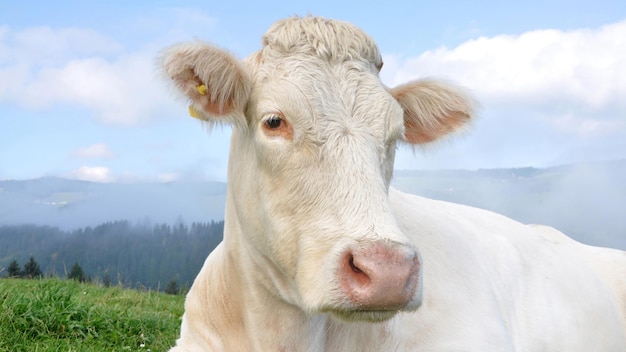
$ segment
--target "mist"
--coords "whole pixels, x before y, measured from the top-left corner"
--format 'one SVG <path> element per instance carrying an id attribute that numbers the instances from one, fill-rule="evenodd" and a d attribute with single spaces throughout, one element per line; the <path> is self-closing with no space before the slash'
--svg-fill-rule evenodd
<path id="1" fill-rule="evenodd" d="M 569 236 L 581 242 L 592 245 L 626 249 L 626 171 L 626 160 L 606 162 L 585 163 L 542 169 L 533 168 L 497 169 L 470 171 L 457 170 L 441 171 L 398 171 L 392 184 L 403 191 L 431 198 L 474 206 L 502 214 L 526 224 L 542 224 L 555 227 Z"/>
<path id="2" fill-rule="evenodd" d="M 592 245 L 626 249 L 626 160 L 605 162 L 585 163 L 543 169 L 529 168 L 469 170 L 396 170 L 392 185 L 403 191 L 431 198 L 474 206 L 500 213 L 523 223 L 543 224 L 555 227 L 576 240 Z M 223 220 L 226 184 L 217 182 L 122 183 L 99 183 L 53 178 L 22 181 L 0 181 L 0 225 L 14 225 L 29 224 L 53 226 L 69 230 L 120 220 L 142 223 L 191 223 Z"/>
<path id="3" fill-rule="evenodd" d="M 132 222 L 149 222 L 173 224 L 181 221 L 189 224 L 196 222 L 218 221 L 223 220 L 226 184 L 217 182 L 130 183 L 126 184 L 114 183 L 100 183 L 54 178 L 44 178 L 35 180 L 19 181 L 0 181 L 0 224 L 12 225 L 29 224 L 55 226 L 63 230 L 70 230 L 120 220 L 128 220 Z"/>

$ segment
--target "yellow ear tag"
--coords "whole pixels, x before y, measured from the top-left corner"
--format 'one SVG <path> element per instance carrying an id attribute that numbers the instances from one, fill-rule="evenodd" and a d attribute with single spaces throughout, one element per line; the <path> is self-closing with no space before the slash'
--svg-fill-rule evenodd
<path id="1" fill-rule="evenodd" d="M 192 105 L 189 105 L 188 109 L 189 113 L 189 115 L 193 117 L 201 120 L 206 121 L 207 119 L 199 114 Z"/>
<path id="2" fill-rule="evenodd" d="M 196 89 L 200 95 L 206 95 L 207 91 L 207 87 L 203 84 L 201 84 L 196 86 Z"/>
<path id="3" fill-rule="evenodd" d="M 199 114 L 193 107 L 191 104 L 189 107 L 189 113 L 192 117 L 205 121 L 207 121 L 207 119 Z M 206 85 L 202 84 L 201 84 L 196 86 L 196 89 L 200 95 L 206 95 L 207 91 Z"/>

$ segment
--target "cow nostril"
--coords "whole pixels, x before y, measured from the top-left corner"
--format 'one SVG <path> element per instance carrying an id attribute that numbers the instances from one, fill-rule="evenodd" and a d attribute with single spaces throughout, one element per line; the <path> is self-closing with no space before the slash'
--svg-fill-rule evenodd
<path id="1" fill-rule="evenodd" d="M 358 273 L 362 273 L 362 270 L 357 267 L 354 263 L 354 257 L 355 256 L 351 255 L 349 257 L 349 264 L 351 268 L 354 272 L 358 274 Z"/>
<path id="2" fill-rule="evenodd" d="M 341 288 L 355 309 L 370 310 L 391 310 L 404 309 L 415 296 L 419 281 L 419 259 L 416 252 L 407 246 L 389 246 L 385 243 L 375 243 L 370 246 L 353 250 L 346 250 L 341 257 L 339 265 L 338 277 Z"/>

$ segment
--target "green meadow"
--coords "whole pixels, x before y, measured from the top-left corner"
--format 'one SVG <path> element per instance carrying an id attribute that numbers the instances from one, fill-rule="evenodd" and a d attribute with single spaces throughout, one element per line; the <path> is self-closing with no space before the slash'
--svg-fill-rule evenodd
<path id="1" fill-rule="evenodd" d="M 160 292 L 131 290 L 118 287 L 104 287 L 92 284 L 84 284 L 71 280 L 62 280 L 53 278 L 28 280 L 2 278 L 0 282 L 0 352 L 42 352 L 47 351 L 70 352 L 135 351 L 166 351 L 174 344 L 179 332 L 184 300 L 184 295 L 168 295 Z"/>

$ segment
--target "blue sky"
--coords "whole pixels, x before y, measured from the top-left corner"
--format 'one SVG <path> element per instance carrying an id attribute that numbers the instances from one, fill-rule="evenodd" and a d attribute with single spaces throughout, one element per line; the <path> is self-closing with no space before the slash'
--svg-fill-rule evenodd
<path id="1" fill-rule="evenodd" d="M 626 158 L 626 8 L 621 1 L 466 1 L 430 2 L 415 1 L 348 2 L 319 0 L 311 1 L 216 2 L 212 1 L 0 2 L 0 179 L 25 179 L 54 176 L 109 182 L 192 180 L 226 180 L 229 128 L 220 128 L 209 133 L 198 121 L 187 116 L 186 102 L 177 100 L 156 71 L 154 59 L 160 49 L 176 42 L 200 39 L 215 43 L 242 58 L 260 47 L 260 36 L 274 20 L 288 16 L 312 14 L 354 22 L 377 41 L 386 63 L 380 76 L 389 87 L 419 77 L 436 77 L 456 82 L 472 90 L 482 105 L 480 117 L 466 135 L 415 151 L 401 147 L 396 162 L 396 169 L 494 168 L 499 167 L 548 166 L 574 162 Z"/>

